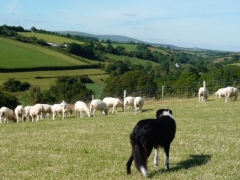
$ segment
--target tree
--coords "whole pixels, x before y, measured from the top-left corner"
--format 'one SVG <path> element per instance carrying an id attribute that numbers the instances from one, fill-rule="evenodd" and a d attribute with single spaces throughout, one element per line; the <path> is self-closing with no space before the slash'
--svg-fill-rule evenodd
<path id="1" fill-rule="evenodd" d="M 8 81 L 4 82 L 2 88 L 2 90 L 10 92 L 16 92 L 28 90 L 30 88 L 30 84 L 26 82 L 20 83 L 22 82 L 13 78 L 9 78 Z"/>
<path id="2" fill-rule="evenodd" d="M 75 102 L 80 99 L 85 101 L 86 100 L 90 100 L 92 95 L 95 93 L 91 90 L 87 89 L 85 85 L 81 80 L 82 79 L 77 77 L 73 77 L 63 76 L 65 77 L 60 77 L 56 80 L 56 84 L 52 86 L 51 85 L 49 92 L 45 92 L 45 95 L 51 97 L 52 100 L 57 100 L 55 101 L 60 102 L 63 100 L 67 101 L 68 102 Z M 46 98 L 45 98 L 46 100 L 48 99 Z"/>
<path id="3" fill-rule="evenodd" d="M 153 90 L 155 92 L 157 88 L 157 86 L 155 82 L 152 80 L 154 79 L 151 75 L 146 73 L 142 73 L 141 71 L 130 71 L 128 72 L 127 72 L 122 75 L 113 77 L 106 80 L 106 87 L 105 87 L 103 92 L 103 96 L 115 96 L 120 97 L 123 95 L 123 91 L 126 90 L 130 93 L 136 93 L 139 91 L 145 90 L 144 91 L 144 93 L 147 94 L 148 92 Z"/>
<path id="4" fill-rule="evenodd" d="M 33 25 L 33 28 L 32 26 L 30 30 L 33 32 L 37 31 L 37 30 Z"/>
<path id="5" fill-rule="evenodd" d="M 14 110 L 14 107 L 15 109 L 18 104 L 19 106 L 19 103 L 18 99 L 14 96 L 7 93 L 5 93 L 1 91 L 0 92 L 0 107 L 4 107 L 3 106 L 10 108 L 10 109 Z"/>

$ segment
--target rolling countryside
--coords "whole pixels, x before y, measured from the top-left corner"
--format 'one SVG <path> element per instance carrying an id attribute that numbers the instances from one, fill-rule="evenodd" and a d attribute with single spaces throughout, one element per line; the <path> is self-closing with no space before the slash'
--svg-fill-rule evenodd
<path id="1" fill-rule="evenodd" d="M 31 87 L 24 91 L 15 91 L 3 92 L 16 98 L 24 106 L 40 103 L 47 103 L 49 99 L 55 103 L 52 93 L 56 93 L 59 98 L 68 102 L 73 113 L 68 113 L 67 117 L 63 118 L 60 112 L 53 121 L 53 114 L 49 113 L 45 118 L 41 117 L 39 121 L 32 121 L 28 117 L 24 123 L 21 117 L 19 123 L 8 122 L 0 124 L 0 132 L 3 138 L 0 144 L 2 160 L 0 166 L 2 179 L 145 179 L 142 174 L 138 172 L 133 163 L 131 175 L 127 175 L 126 163 L 131 153 L 131 148 L 129 136 L 137 122 L 142 119 L 155 118 L 157 109 L 171 109 L 177 125 L 177 131 L 170 150 L 170 160 L 171 170 L 166 170 L 164 162 L 165 156 L 161 148 L 159 156 L 159 166 L 155 167 L 153 161 L 154 155 L 153 151 L 148 160 L 149 179 L 205 179 L 209 180 L 222 179 L 239 179 L 240 158 L 239 151 L 240 142 L 239 125 L 239 109 L 240 101 L 231 99 L 225 104 L 225 98 L 217 98 L 212 94 L 219 86 L 234 85 L 239 89 L 239 53 L 201 49 L 173 48 L 132 42 L 130 43 L 102 41 L 82 41 L 75 39 L 79 37 L 27 32 L 19 32 L 15 34 L 10 31 L 10 35 L 0 36 L 0 85 L 2 89 L 7 81 L 13 79 L 29 83 Z M 109 108 L 108 115 L 103 115 L 99 109 L 95 116 L 87 117 L 86 112 L 81 119 L 74 111 L 74 103 L 78 100 L 84 101 L 84 97 L 93 95 L 101 100 L 101 95 L 109 84 L 114 83 L 114 87 L 109 88 L 111 92 L 118 88 L 122 91 L 122 87 L 127 81 L 132 85 L 135 81 L 144 82 L 139 88 L 144 95 L 144 103 L 142 112 L 126 111 L 119 107 L 117 113 L 111 113 L 113 108 Z M 206 102 L 198 102 L 197 91 L 203 80 L 206 80 L 210 93 Z M 153 77 L 156 88 L 153 94 L 148 93 L 150 89 L 142 89 L 142 86 L 150 82 L 149 77 Z M 66 48 L 48 46 L 47 41 L 56 44 L 69 44 Z M 139 74 L 134 80 L 129 77 L 121 79 L 127 73 L 134 75 L 135 70 Z M 83 83 L 78 81 L 78 77 L 87 77 L 87 82 Z M 59 92 L 70 96 L 73 100 L 64 99 Z M 1 95 L 0 102 L 5 106 L 9 106 Z M 140 91 L 135 91 L 136 95 L 141 96 Z M 77 47 L 78 51 L 70 51 Z M 163 93 L 162 84 L 166 89 Z M 85 53 L 79 55 L 79 50 Z M 157 88 L 159 94 L 154 94 Z M 86 101 L 88 108 L 90 100 Z M 85 87 L 93 92 L 86 91 Z"/>

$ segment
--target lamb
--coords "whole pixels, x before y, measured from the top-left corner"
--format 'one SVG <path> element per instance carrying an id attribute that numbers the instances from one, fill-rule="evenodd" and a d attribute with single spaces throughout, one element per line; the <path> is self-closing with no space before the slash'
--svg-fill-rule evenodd
<path id="1" fill-rule="evenodd" d="M 55 120 L 56 116 L 58 113 L 62 113 L 62 119 L 68 118 L 67 117 L 68 112 L 72 113 L 72 109 L 71 109 L 69 104 L 64 101 L 61 102 L 63 103 L 51 105 L 53 106 L 51 108 L 53 116 L 53 120 Z"/>
<path id="2" fill-rule="evenodd" d="M 45 119 L 47 113 L 48 115 L 52 114 L 52 110 L 51 109 L 52 105 L 46 104 L 42 104 L 43 108 L 42 118 Z"/>
<path id="3" fill-rule="evenodd" d="M 42 118 L 43 109 L 43 105 L 41 104 L 36 104 L 30 108 L 30 113 L 29 111 L 32 122 L 34 122 L 35 121 L 35 117 L 36 117 L 36 123 L 40 118 L 41 116 Z"/>
<path id="4" fill-rule="evenodd" d="M 154 164 L 156 166 L 158 166 L 158 155 L 159 147 L 163 148 L 165 152 L 165 164 L 168 170 L 169 168 L 170 170 L 169 155 L 170 145 L 173 140 L 175 136 L 176 130 L 176 125 L 175 120 L 170 109 L 159 109 L 156 113 L 156 119 L 145 119 L 138 121 L 131 134 L 130 135 L 130 141 L 132 149 L 132 152 L 127 162 L 127 174 L 131 174 L 131 165 L 134 159 L 136 168 L 146 177 L 148 176 L 147 165 L 147 159 L 150 155 L 153 148 L 155 149 Z"/>
<path id="5" fill-rule="evenodd" d="M 14 111 L 16 116 L 16 122 L 18 123 L 19 122 L 19 118 L 21 118 L 23 123 L 26 119 L 25 115 L 26 113 L 24 107 L 22 105 L 18 105 L 15 109 Z"/>
<path id="6" fill-rule="evenodd" d="M 8 123 L 9 120 L 13 120 L 15 122 L 17 118 L 16 117 L 12 109 L 10 109 L 6 107 L 2 107 L 0 110 L 0 119 L 1 123 L 6 123 L 4 122 Z"/>
<path id="7" fill-rule="evenodd" d="M 89 118 L 90 116 L 90 111 L 85 102 L 79 101 L 78 100 L 75 104 L 75 112 L 77 117 L 77 112 L 79 112 L 79 117 L 82 118 L 84 117 L 84 112 L 86 112 Z"/>
<path id="8" fill-rule="evenodd" d="M 209 92 L 207 88 L 205 87 L 200 87 L 198 92 L 199 100 L 200 103 L 201 99 L 202 96 L 202 102 L 205 101 L 207 101 L 208 95 L 209 97 Z"/>
<path id="9" fill-rule="evenodd" d="M 234 97 L 234 100 L 236 100 L 238 96 L 238 89 L 234 87 L 226 87 L 225 96 L 225 103 L 229 102 L 228 101 L 229 96 L 230 97 Z"/>
<path id="10" fill-rule="evenodd" d="M 25 120 L 28 116 L 31 121 L 30 112 L 30 108 L 33 106 L 26 106 L 24 107 L 25 111 Z"/>
<path id="11" fill-rule="evenodd" d="M 96 111 L 99 110 L 101 111 L 101 114 L 103 114 L 103 111 L 106 116 L 108 114 L 108 110 L 107 105 L 106 103 L 99 99 L 95 99 L 91 101 L 90 106 L 90 110 L 91 114 L 93 111 L 94 118 L 96 115 Z"/>
<path id="12" fill-rule="evenodd" d="M 137 111 L 142 112 L 142 108 L 144 104 L 144 99 L 141 97 L 136 97 L 134 100 L 134 104 L 135 112 L 139 112 Z"/>
<path id="13" fill-rule="evenodd" d="M 133 107 L 134 109 L 134 101 L 135 97 L 129 96 L 125 98 L 124 101 L 124 112 L 126 112 L 126 107 L 128 104 L 128 111 L 130 111 L 130 108 Z"/>
<path id="14" fill-rule="evenodd" d="M 226 88 L 222 88 L 218 89 L 215 93 L 215 97 L 217 97 L 222 98 L 220 97 L 225 96 Z"/>
<path id="15" fill-rule="evenodd" d="M 117 107 L 120 107 L 118 106 L 122 107 L 123 112 L 124 110 L 123 103 L 122 102 L 119 98 L 107 97 L 103 99 L 103 103 L 104 101 L 106 103 L 108 108 L 112 107 L 113 108 L 112 111 L 112 115 L 115 111 L 117 114 Z"/>

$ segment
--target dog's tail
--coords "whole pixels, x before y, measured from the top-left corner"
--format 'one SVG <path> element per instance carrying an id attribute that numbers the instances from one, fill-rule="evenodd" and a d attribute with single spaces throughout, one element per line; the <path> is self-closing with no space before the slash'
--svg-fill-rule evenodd
<path id="1" fill-rule="evenodd" d="M 135 165 L 138 171 L 144 174 L 144 176 L 147 176 L 148 175 L 147 170 L 147 156 L 146 156 L 144 148 L 142 144 L 139 140 L 133 139 L 133 137 L 131 137 L 132 146 L 133 148 L 133 152 L 132 154 L 134 159 Z"/>

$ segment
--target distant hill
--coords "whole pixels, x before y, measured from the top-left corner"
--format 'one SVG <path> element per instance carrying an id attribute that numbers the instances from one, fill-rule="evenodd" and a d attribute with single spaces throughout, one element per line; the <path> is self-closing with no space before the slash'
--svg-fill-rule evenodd
<path id="1" fill-rule="evenodd" d="M 124 36 L 118 35 L 96 35 L 82 32 L 74 31 L 57 31 L 57 33 L 64 34 L 76 35 L 90 37 L 94 37 L 99 39 L 100 40 L 108 40 L 108 39 L 112 41 L 123 42 L 143 42 L 143 41 L 136 39 Z"/>
<path id="2" fill-rule="evenodd" d="M 92 37 L 96 38 L 100 40 L 105 40 L 105 41 L 109 39 L 109 40 L 118 42 L 127 43 L 131 42 L 140 43 L 144 43 L 151 44 L 153 46 L 160 47 L 164 47 L 164 48 L 168 47 L 172 49 L 180 50 L 184 50 L 189 49 L 189 50 L 192 48 L 187 48 L 175 46 L 176 45 L 167 44 L 153 43 L 145 42 L 140 40 L 125 36 L 119 35 L 96 35 L 88 33 L 75 31 L 57 31 L 57 33 L 64 34 L 64 35 L 68 34 L 72 35 L 76 35 L 88 37 Z M 197 49 L 200 50 L 200 48 Z M 194 49 L 195 51 L 195 48 Z"/>

